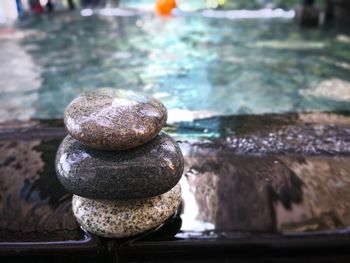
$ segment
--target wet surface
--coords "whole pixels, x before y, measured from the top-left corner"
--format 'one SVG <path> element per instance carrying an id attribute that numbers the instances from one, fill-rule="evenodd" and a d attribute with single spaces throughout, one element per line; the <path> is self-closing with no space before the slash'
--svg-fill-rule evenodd
<path id="1" fill-rule="evenodd" d="M 229 239 L 243 233 L 254 236 L 263 234 L 285 236 L 317 234 L 327 233 L 337 235 L 346 232 L 350 224 L 350 167 L 348 147 L 349 118 L 343 114 L 301 114 L 293 115 L 247 116 L 250 127 L 256 128 L 238 131 L 233 124 L 237 124 L 241 117 L 232 117 L 229 123 L 226 116 L 221 121 L 226 122 L 225 129 L 236 130 L 237 136 L 232 134 L 209 140 L 205 139 L 187 140 L 181 139 L 180 133 L 173 132 L 180 143 L 185 159 L 185 170 L 181 183 L 183 195 L 183 202 L 180 210 L 175 218 L 165 225 L 161 230 L 141 238 L 145 242 L 185 240 Z M 1 189 L 0 242 L 8 242 L 80 240 L 84 238 L 84 234 L 76 223 L 71 210 L 71 195 L 64 190 L 58 181 L 54 169 L 54 161 L 57 148 L 65 134 L 60 120 L 34 124 L 23 123 L 0 128 L 0 185 Z M 278 149 L 268 144 L 263 147 L 252 147 L 247 151 L 247 145 L 242 142 L 248 138 L 254 138 L 255 143 L 266 141 L 264 133 L 281 138 Z M 294 141 L 295 148 L 289 146 L 288 134 L 292 130 L 298 131 Z M 314 142 L 311 138 L 316 138 L 315 151 L 308 150 Z M 333 132 L 315 133 L 319 130 L 328 131 L 329 129 Z M 232 147 L 234 140 L 241 142 Z M 265 126 L 260 123 L 275 124 Z M 329 125 L 330 119 L 335 124 Z M 170 130 L 175 127 L 166 127 Z"/>
<path id="2" fill-rule="evenodd" d="M 55 155 L 60 139 L 45 140 L 35 139 L 28 140 L 9 140 L 0 142 L 1 156 L 2 161 L 0 171 L 1 179 L 1 188 L 0 239 L 2 242 L 17 241 L 50 241 L 75 240 L 83 239 L 82 233 L 79 229 L 79 225 L 75 221 L 71 207 L 71 194 L 64 190 L 55 175 L 54 161 Z"/>
<path id="3" fill-rule="evenodd" d="M 198 154 L 194 153 L 187 156 L 187 167 L 183 185 L 187 187 L 183 194 L 185 199 L 182 230 L 204 230 L 250 232 L 261 232 L 270 233 L 274 232 L 289 233 L 315 231 L 335 230 L 349 225 L 350 193 L 349 189 L 350 177 L 350 167 L 348 158 L 317 156 L 240 156 L 207 149 L 205 153 Z"/>

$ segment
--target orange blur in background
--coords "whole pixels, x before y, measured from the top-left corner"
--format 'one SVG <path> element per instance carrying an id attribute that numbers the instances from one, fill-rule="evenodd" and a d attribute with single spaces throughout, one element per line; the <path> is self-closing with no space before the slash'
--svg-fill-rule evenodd
<path id="1" fill-rule="evenodd" d="M 174 0 L 156 0 L 156 4 L 155 9 L 156 9 L 156 13 L 163 16 L 167 16 L 171 15 L 171 11 L 175 8 L 176 8 L 176 1 Z"/>

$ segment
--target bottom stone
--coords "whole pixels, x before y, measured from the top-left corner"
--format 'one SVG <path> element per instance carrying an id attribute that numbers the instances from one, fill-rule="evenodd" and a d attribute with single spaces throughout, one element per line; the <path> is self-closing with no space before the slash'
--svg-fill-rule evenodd
<path id="1" fill-rule="evenodd" d="M 119 238 L 133 236 L 154 228 L 160 225 L 175 213 L 181 202 L 181 189 L 179 183 L 169 191 L 161 195 L 149 198 L 124 200 L 102 200 L 90 199 L 74 195 L 72 202 L 73 212 L 79 223 L 84 229 L 96 235 L 111 238 Z"/>

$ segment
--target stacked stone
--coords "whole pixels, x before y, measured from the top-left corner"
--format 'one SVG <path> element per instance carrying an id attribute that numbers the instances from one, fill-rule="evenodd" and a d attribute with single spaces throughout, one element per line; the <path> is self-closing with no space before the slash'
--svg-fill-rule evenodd
<path id="1" fill-rule="evenodd" d="M 163 104 L 155 99 L 129 91 L 103 88 L 84 93 L 72 101 L 65 110 L 64 121 L 69 134 L 63 141 L 58 150 L 56 158 L 56 170 L 59 180 L 65 188 L 74 194 L 72 203 L 74 215 L 81 226 L 88 231 L 99 236 L 118 238 L 136 235 L 159 226 L 175 213 L 181 201 L 181 191 L 179 183 L 183 170 L 184 163 L 181 151 L 176 142 L 166 134 L 160 131 L 167 121 L 167 111 Z"/>

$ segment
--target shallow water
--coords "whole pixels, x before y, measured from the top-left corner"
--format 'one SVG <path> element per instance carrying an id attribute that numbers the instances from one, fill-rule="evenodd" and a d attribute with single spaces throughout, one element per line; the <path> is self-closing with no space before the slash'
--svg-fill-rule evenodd
<path id="1" fill-rule="evenodd" d="M 199 15 L 165 18 L 155 17 L 149 14 L 134 15 L 125 17 L 96 15 L 84 17 L 77 13 L 62 13 L 52 15 L 34 16 L 18 22 L 12 32 L 0 34 L 0 70 L 3 75 L 0 81 L 0 121 L 35 118 L 46 119 L 62 117 L 65 106 L 82 91 L 107 86 L 143 91 L 160 99 L 169 108 L 169 122 L 190 121 L 198 118 L 214 116 L 309 111 L 319 111 L 350 110 L 350 32 L 343 29 L 301 29 L 290 19 L 236 19 L 210 18 Z"/>

